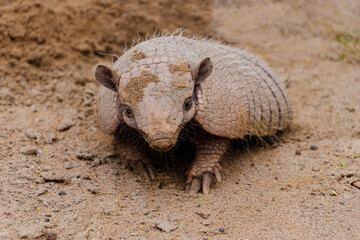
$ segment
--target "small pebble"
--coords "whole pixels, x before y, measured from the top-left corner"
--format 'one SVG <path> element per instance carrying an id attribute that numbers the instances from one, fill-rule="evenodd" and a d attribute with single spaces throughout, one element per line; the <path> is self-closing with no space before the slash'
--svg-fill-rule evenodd
<path id="1" fill-rule="evenodd" d="M 69 169 L 73 168 L 72 164 L 70 162 L 66 162 L 68 163 L 65 163 L 65 169 Z"/>
<path id="2" fill-rule="evenodd" d="M 58 93 L 56 93 L 55 96 L 58 102 L 63 102 L 64 99 L 62 95 Z"/>
<path id="3" fill-rule="evenodd" d="M 209 219 L 203 219 L 202 221 L 202 225 L 207 226 L 211 224 L 212 224 L 213 221 Z"/>
<path id="4" fill-rule="evenodd" d="M 95 156 L 95 155 L 88 150 L 84 149 L 80 150 L 76 155 L 76 157 L 80 160 L 93 160 Z"/>
<path id="5" fill-rule="evenodd" d="M 40 175 L 40 177 L 44 178 L 46 182 L 49 182 L 62 183 L 66 182 L 68 178 L 60 172 L 41 172 Z"/>
<path id="6" fill-rule="evenodd" d="M 82 176 L 83 179 L 87 180 L 91 180 L 91 178 L 89 174 L 88 173 L 84 173 Z"/>
<path id="7" fill-rule="evenodd" d="M 31 139 L 34 139 L 39 140 L 41 136 L 41 134 L 34 129 L 32 128 L 30 128 L 25 131 L 25 135 Z"/>
<path id="8" fill-rule="evenodd" d="M 177 227 L 175 225 L 168 221 L 164 221 L 162 222 L 156 222 L 155 224 L 157 228 L 168 233 L 176 229 Z"/>
<path id="9" fill-rule="evenodd" d="M 48 218 L 43 219 L 46 221 L 44 222 L 50 222 L 50 219 Z"/>
<path id="10" fill-rule="evenodd" d="M 67 193 L 62 190 L 60 190 L 58 194 L 61 196 L 63 195 L 67 195 Z"/>
<path id="11" fill-rule="evenodd" d="M 310 146 L 310 150 L 318 150 L 318 146 L 313 144 Z"/>
<path id="12" fill-rule="evenodd" d="M 195 213 L 200 216 L 200 217 L 204 219 L 208 219 L 210 215 L 210 213 L 198 212 Z"/>
<path id="13" fill-rule="evenodd" d="M 333 190 L 330 194 L 332 196 L 337 196 L 339 194 L 337 192 Z"/>
<path id="14" fill-rule="evenodd" d="M 35 183 L 41 184 L 45 183 L 45 179 L 40 177 L 35 177 L 34 180 Z"/>
<path id="15" fill-rule="evenodd" d="M 60 208 L 56 206 L 51 210 L 54 212 L 59 212 L 60 210 Z"/>
<path id="16" fill-rule="evenodd" d="M 64 131 L 68 130 L 75 125 L 75 121 L 73 119 L 69 118 L 64 118 L 66 119 L 62 119 L 59 124 L 57 128 L 58 131 Z"/>
<path id="17" fill-rule="evenodd" d="M 31 113 L 32 112 L 37 112 L 38 110 L 38 105 L 36 104 L 34 104 L 30 106 Z"/>
<path id="18" fill-rule="evenodd" d="M 298 148 L 295 152 L 296 155 L 301 155 L 301 152 Z"/>
<path id="19" fill-rule="evenodd" d="M 113 212 L 109 209 L 105 209 L 103 212 L 104 215 L 111 215 L 111 212 Z"/>
<path id="20" fill-rule="evenodd" d="M 312 171 L 318 172 L 319 170 L 320 172 L 320 168 L 318 166 L 314 166 L 313 168 L 312 166 Z"/>
<path id="21" fill-rule="evenodd" d="M 34 194 L 38 196 L 45 194 L 46 192 L 47 194 L 48 189 L 47 191 L 47 188 L 43 187 L 39 187 L 36 193 Z"/>
<path id="22" fill-rule="evenodd" d="M 57 137 L 54 133 L 50 133 L 43 136 L 44 140 L 44 143 L 47 144 L 51 144 L 59 139 Z"/>
<path id="23" fill-rule="evenodd" d="M 101 165 L 103 163 L 101 159 L 96 159 L 89 164 L 93 167 L 95 167 Z"/>
<path id="24" fill-rule="evenodd" d="M 89 186 L 87 190 L 90 192 L 94 194 L 98 194 L 99 193 L 99 189 L 93 186 Z"/>
<path id="25" fill-rule="evenodd" d="M 22 154 L 27 155 L 37 155 L 38 153 L 38 151 L 36 147 L 30 146 L 25 146 L 21 148 L 20 151 Z"/>
<path id="26" fill-rule="evenodd" d="M 224 231 L 225 233 L 225 229 L 222 227 L 220 227 L 219 230 L 219 232 L 223 233 Z"/>
<path id="27" fill-rule="evenodd" d="M 79 172 L 74 172 L 76 173 L 72 173 L 70 176 L 70 178 L 80 178 L 81 177 L 81 173 Z"/>

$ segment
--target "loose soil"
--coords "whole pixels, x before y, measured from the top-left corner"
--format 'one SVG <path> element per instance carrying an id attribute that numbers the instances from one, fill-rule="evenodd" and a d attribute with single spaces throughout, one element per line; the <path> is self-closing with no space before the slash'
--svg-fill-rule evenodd
<path id="1" fill-rule="evenodd" d="M 2 0 L 0 4 L 0 214 L 0 239 L 274 239 L 360 239 L 360 56 L 359 51 L 360 2 L 355 0 L 337 1 L 249 1 L 213 1 L 137 0 L 133 1 L 97 0 Z M 182 27 L 190 35 L 195 34 L 216 39 L 259 55 L 271 65 L 286 84 L 294 109 L 294 118 L 290 129 L 281 134 L 275 143 L 246 149 L 240 147 L 226 156 L 222 162 L 223 181 L 214 185 L 210 195 L 199 194 L 194 196 L 184 193 L 185 168 L 173 169 L 181 160 L 157 170 L 157 179 L 149 183 L 127 169 L 112 147 L 110 137 L 101 133 L 96 122 L 96 97 L 98 86 L 94 78 L 94 68 L 99 63 L 111 63 L 111 54 L 121 55 L 125 47 L 156 32 L 173 31 Z M 172 230 L 168 232 L 159 230 L 157 226 Z"/>

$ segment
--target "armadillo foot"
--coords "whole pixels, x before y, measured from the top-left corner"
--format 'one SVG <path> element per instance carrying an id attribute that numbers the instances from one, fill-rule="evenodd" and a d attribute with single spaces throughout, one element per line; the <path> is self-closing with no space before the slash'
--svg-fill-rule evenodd
<path id="1" fill-rule="evenodd" d="M 195 151 L 196 151 L 194 160 L 187 174 L 186 182 L 189 186 L 187 191 L 192 194 L 197 192 L 201 189 L 204 194 L 210 194 L 210 186 L 214 176 L 217 182 L 221 182 L 221 175 L 219 169 L 220 166 L 219 163 L 222 156 L 226 151 L 230 144 L 230 140 L 229 139 L 206 134 L 198 134 L 197 137 L 197 143 Z"/>
<path id="2" fill-rule="evenodd" d="M 137 160 L 133 161 L 129 161 L 128 163 L 129 167 L 135 171 L 135 173 L 139 174 L 143 178 L 149 181 L 155 179 L 155 172 L 152 165 L 149 163 L 145 163 L 141 161 Z"/>
<path id="3" fill-rule="evenodd" d="M 214 176 L 217 182 L 221 182 L 221 175 L 219 170 L 217 166 L 215 166 L 212 172 L 204 172 L 202 175 L 198 176 L 193 176 L 190 171 L 187 178 L 187 185 L 185 189 L 186 192 L 190 194 L 195 194 L 202 190 L 203 194 L 209 194 L 210 192 L 210 185 Z"/>
<path id="4" fill-rule="evenodd" d="M 154 180 L 155 176 L 155 172 L 151 164 L 151 158 L 148 157 L 144 152 L 140 151 L 131 144 L 130 143 L 125 141 L 126 140 L 118 140 L 117 144 L 115 146 L 115 150 L 121 154 L 121 155 L 125 162 L 126 160 L 127 166 L 131 169 L 129 170 L 133 170 L 143 178 L 147 180 Z"/>

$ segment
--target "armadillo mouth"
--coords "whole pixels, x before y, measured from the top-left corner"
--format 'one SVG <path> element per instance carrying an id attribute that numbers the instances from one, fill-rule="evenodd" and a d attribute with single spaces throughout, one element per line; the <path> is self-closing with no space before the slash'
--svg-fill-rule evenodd
<path id="1" fill-rule="evenodd" d="M 150 141 L 150 147 L 157 151 L 165 152 L 170 150 L 175 144 L 176 143 L 176 139 L 172 138 L 168 136 L 162 136 L 157 138 L 152 141 Z"/>

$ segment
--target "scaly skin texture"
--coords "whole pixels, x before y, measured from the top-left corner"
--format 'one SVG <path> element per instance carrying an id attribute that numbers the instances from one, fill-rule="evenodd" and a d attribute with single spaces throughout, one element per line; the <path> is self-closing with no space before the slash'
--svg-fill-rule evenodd
<path id="1" fill-rule="evenodd" d="M 190 168 L 188 173 L 186 182 L 190 184 L 194 177 L 200 178 L 204 172 L 214 172 L 215 169 L 219 169 L 219 163 L 222 156 L 227 150 L 230 144 L 230 139 L 215 136 L 206 134 L 199 134 L 196 138 L 197 144 L 195 148 L 196 153 L 195 158 Z"/>
<path id="2" fill-rule="evenodd" d="M 198 143 L 196 147 L 196 157 L 188 173 L 187 181 L 191 186 L 192 192 L 197 191 L 199 181 L 203 180 L 203 192 L 208 192 L 208 173 L 214 173 L 219 181 L 220 177 L 218 168 L 221 157 L 227 149 L 230 139 L 238 139 L 248 135 L 262 136 L 271 135 L 287 127 L 291 119 L 291 106 L 283 86 L 265 63 L 248 52 L 203 39 L 198 40 L 179 36 L 168 36 L 156 38 L 140 43 L 124 53 L 114 64 L 111 69 L 99 65 L 96 74 L 97 80 L 103 85 L 100 90 L 98 110 L 101 129 L 106 133 L 114 134 L 118 124 L 125 124 L 139 132 L 148 143 L 150 147 L 158 151 L 167 151 L 175 145 L 179 134 L 184 125 L 191 120 L 198 122 L 206 133 L 198 136 Z M 148 165 L 148 159 L 143 161 Z"/>

